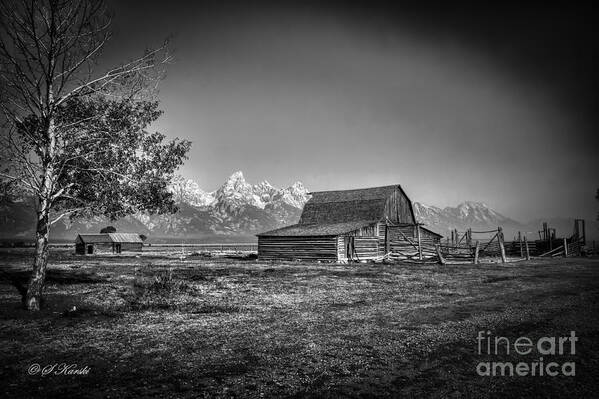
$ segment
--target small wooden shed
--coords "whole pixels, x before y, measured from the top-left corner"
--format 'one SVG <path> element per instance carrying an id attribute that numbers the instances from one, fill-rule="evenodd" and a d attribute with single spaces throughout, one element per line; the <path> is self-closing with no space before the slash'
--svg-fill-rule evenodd
<path id="1" fill-rule="evenodd" d="M 352 190 L 317 192 L 311 193 L 312 197 L 305 205 L 298 224 L 258 234 L 258 257 L 265 260 L 286 259 L 298 259 L 332 261 L 363 260 L 373 259 L 395 251 L 405 253 L 406 248 L 413 251 L 425 246 L 432 247 L 440 242 L 442 236 L 416 223 L 412 203 L 400 185 L 387 186 Z"/>
<path id="2" fill-rule="evenodd" d="M 81 255 L 99 253 L 121 253 L 124 251 L 141 252 L 143 247 L 143 241 L 139 234 L 135 233 L 108 233 L 104 234 L 79 234 L 76 239 L 75 242 L 76 253 Z"/>

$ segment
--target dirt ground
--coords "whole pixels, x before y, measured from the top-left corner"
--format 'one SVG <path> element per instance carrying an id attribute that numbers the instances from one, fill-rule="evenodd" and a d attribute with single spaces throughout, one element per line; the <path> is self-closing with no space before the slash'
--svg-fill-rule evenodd
<path id="1" fill-rule="evenodd" d="M 194 257 L 181 261 L 174 255 L 145 253 L 141 256 L 74 256 L 70 250 L 52 250 L 43 312 L 33 315 L 21 310 L 17 291 L 7 282 L 0 282 L 1 397 L 79 397 L 104 398 L 151 397 L 180 398 L 225 397 L 429 397 L 436 398 L 539 397 L 594 397 L 599 388 L 599 259 L 555 259 L 505 264 L 459 265 L 279 263 Z M 529 355 L 507 354 L 494 355 L 478 354 L 477 334 L 481 331 L 511 339 L 569 336 L 573 330 L 578 338 L 575 354 L 545 355 L 544 362 L 575 362 L 575 376 L 478 376 L 477 364 L 488 361 L 531 362 L 542 356 L 535 347 Z M 16 275 L 30 264 L 29 250 L 4 250 L 0 254 L 0 267 Z M 56 372 L 62 363 L 81 373 Z"/>

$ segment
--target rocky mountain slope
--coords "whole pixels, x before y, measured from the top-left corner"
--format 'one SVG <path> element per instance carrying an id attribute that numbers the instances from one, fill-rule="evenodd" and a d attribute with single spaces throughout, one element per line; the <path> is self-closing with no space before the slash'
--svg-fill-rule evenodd
<path id="1" fill-rule="evenodd" d="M 521 224 L 489 208 L 486 204 L 479 202 L 466 201 L 455 207 L 449 207 L 441 208 L 427 205 L 417 202 L 414 203 L 414 211 L 418 221 L 425 224 L 434 230 L 444 235 L 448 232 L 454 229 L 461 231 L 471 228 L 475 230 L 486 230 L 500 226 L 511 229 L 521 226 Z"/>

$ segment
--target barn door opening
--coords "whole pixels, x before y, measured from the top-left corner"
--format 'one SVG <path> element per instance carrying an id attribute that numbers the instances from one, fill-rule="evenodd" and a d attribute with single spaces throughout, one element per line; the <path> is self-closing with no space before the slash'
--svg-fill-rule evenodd
<path id="1" fill-rule="evenodd" d="M 93 254 L 93 245 L 88 245 L 87 248 L 87 253 L 89 254 Z"/>

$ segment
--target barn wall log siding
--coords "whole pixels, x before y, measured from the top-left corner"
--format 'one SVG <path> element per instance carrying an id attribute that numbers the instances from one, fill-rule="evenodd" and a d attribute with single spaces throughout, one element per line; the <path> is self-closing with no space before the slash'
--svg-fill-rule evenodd
<path id="1" fill-rule="evenodd" d="M 342 235 L 347 236 L 363 236 L 376 237 L 376 225 L 374 222 L 373 224 L 366 226 L 363 227 L 358 230 L 352 231 Z"/>
<path id="2" fill-rule="evenodd" d="M 440 244 L 441 237 L 425 229 L 421 228 L 421 243 L 423 250 L 423 255 L 426 256 L 428 252 L 428 254 L 436 254 L 436 245 Z"/>
<path id="3" fill-rule="evenodd" d="M 378 237 L 374 236 L 369 237 L 356 237 L 354 240 L 354 245 L 355 253 L 359 260 L 365 260 L 374 258 L 379 255 L 378 245 L 379 241 Z"/>
<path id="4" fill-rule="evenodd" d="M 121 243 L 121 250 L 124 251 L 142 251 L 143 245 L 143 243 Z"/>
<path id="5" fill-rule="evenodd" d="M 258 257 L 265 260 L 288 259 L 327 260 L 333 261 L 337 260 L 337 256 L 338 250 L 336 237 L 319 236 L 313 237 L 286 237 L 260 236 L 258 239 Z"/>
<path id="6" fill-rule="evenodd" d="M 352 260 L 357 258 L 361 260 L 370 259 L 379 256 L 379 237 L 376 235 L 379 230 L 378 223 L 373 223 L 352 231 L 348 232 L 337 237 L 338 249 L 338 260 L 348 260 L 347 252 L 348 238 L 353 237 L 353 252 L 351 255 Z"/>

